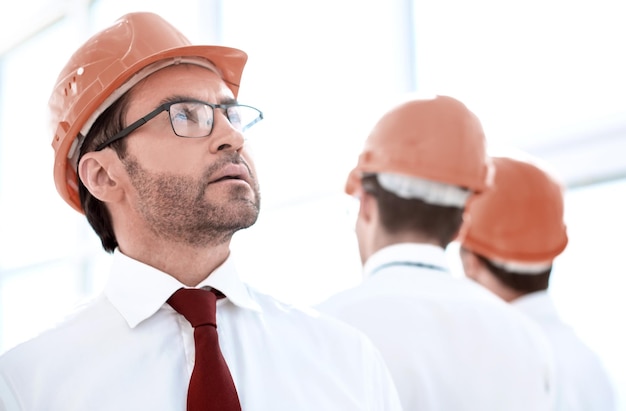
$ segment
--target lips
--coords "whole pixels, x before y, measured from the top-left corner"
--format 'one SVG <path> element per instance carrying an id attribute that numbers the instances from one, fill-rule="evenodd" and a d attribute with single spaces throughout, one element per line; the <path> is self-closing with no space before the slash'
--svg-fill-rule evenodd
<path id="1" fill-rule="evenodd" d="M 220 182 L 226 180 L 241 180 L 249 183 L 249 172 L 246 166 L 242 164 L 235 164 L 231 163 L 218 170 L 218 171 L 212 174 L 210 179 L 209 184 Z"/>

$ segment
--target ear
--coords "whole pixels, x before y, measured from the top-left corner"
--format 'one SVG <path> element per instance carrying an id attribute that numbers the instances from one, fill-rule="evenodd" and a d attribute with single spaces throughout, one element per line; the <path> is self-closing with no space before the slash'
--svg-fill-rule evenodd
<path id="1" fill-rule="evenodd" d="M 363 190 L 360 190 L 359 196 L 360 200 L 359 214 L 359 218 L 366 222 L 370 223 L 376 215 L 377 206 L 376 199 L 370 194 Z"/>
<path id="2" fill-rule="evenodd" d="M 358 217 L 355 226 L 355 231 L 358 243 L 361 262 L 365 263 L 372 253 L 378 249 L 376 246 L 376 241 L 379 237 L 377 234 L 377 204 L 375 198 L 370 194 L 361 189 L 357 195 L 359 198 L 359 204 Z"/>
<path id="3" fill-rule="evenodd" d="M 113 202 L 119 200 L 123 194 L 122 186 L 114 171 L 116 164 L 120 162 L 115 153 L 99 152 L 89 152 L 84 155 L 79 162 L 78 171 L 80 179 L 92 195 L 101 201 L 106 202 Z M 116 159 L 111 159 L 112 155 Z"/>

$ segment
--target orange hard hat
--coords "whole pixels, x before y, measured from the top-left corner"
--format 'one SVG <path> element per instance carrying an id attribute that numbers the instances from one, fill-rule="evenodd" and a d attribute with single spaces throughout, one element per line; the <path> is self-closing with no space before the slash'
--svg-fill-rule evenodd
<path id="1" fill-rule="evenodd" d="M 358 191 L 363 173 L 390 173 L 421 178 L 464 188 L 476 193 L 481 192 L 487 188 L 490 182 L 491 171 L 490 160 L 486 153 L 486 143 L 483 129 L 479 120 L 463 103 L 449 96 L 438 96 L 431 98 L 409 100 L 395 107 L 382 116 L 369 134 L 363 151 L 359 157 L 357 165 L 350 173 L 344 190 L 351 195 Z"/>
<path id="2" fill-rule="evenodd" d="M 539 264 L 549 265 L 565 248 L 568 242 L 564 217 L 563 186 L 542 167 L 527 160 L 522 160 L 506 157 L 494 157 L 495 177 L 493 186 L 483 194 L 474 197 L 469 203 L 466 209 L 466 216 L 459 240 L 462 246 L 493 261 L 506 263 Z"/>
<path id="3" fill-rule="evenodd" d="M 82 140 L 97 117 L 129 88 L 128 84 L 134 84 L 152 72 L 144 70 L 158 62 L 157 69 L 182 62 L 190 62 L 216 69 L 236 98 L 243 70 L 247 59 L 246 53 L 237 49 L 218 46 L 194 45 L 178 30 L 157 14 L 145 12 L 125 14 L 111 26 L 94 35 L 75 52 L 61 72 L 49 101 L 54 135 L 52 145 L 55 151 L 54 176 L 56 187 L 62 198 L 76 210 L 82 212 L 78 192 L 78 178 L 76 172 L 76 163 Z"/>

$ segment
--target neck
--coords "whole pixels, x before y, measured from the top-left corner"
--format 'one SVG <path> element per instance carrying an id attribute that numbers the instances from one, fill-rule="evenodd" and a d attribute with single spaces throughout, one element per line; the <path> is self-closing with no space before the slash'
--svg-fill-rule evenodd
<path id="1" fill-rule="evenodd" d="M 178 244 L 150 244 L 139 241 L 120 242 L 119 250 L 129 257 L 142 262 L 168 274 L 187 286 L 194 287 L 207 278 L 210 274 L 226 260 L 230 253 L 228 241 L 217 246 L 201 248 Z"/>
<path id="2" fill-rule="evenodd" d="M 224 234 L 221 238 L 215 238 L 210 242 L 202 244 L 190 244 L 182 239 L 175 239 L 170 236 L 162 235 L 149 228 L 133 211 L 126 210 L 126 212 L 111 213 L 118 218 L 113 218 L 113 224 L 120 251 L 127 256 L 157 269 L 170 275 L 185 285 L 191 287 L 196 286 L 205 279 L 226 260 L 230 253 L 230 241 L 232 237 L 232 233 L 228 235 Z"/>
<path id="3" fill-rule="evenodd" d="M 381 233 L 381 235 L 375 237 L 374 244 L 374 248 L 378 250 L 391 245 L 403 243 L 411 243 L 429 245 L 433 245 L 438 247 L 442 246 L 435 240 L 419 233 L 409 232 L 405 232 L 403 233 L 390 234 L 386 233 Z"/>
<path id="4" fill-rule="evenodd" d="M 484 286 L 498 296 L 503 300 L 509 303 L 525 294 L 518 291 L 502 283 L 497 277 L 492 274 L 484 267 L 484 273 L 479 278 L 478 282 Z"/>

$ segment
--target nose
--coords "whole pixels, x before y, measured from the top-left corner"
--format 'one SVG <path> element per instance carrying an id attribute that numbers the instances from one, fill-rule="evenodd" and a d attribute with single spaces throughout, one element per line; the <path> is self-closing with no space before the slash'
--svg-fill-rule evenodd
<path id="1" fill-rule="evenodd" d="M 245 140 L 242 132 L 234 128 L 224 113 L 220 110 L 216 110 L 213 128 L 210 138 L 210 149 L 211 153 L 216 153 L 220 151 L 240 151 L 243 147 Z"/>

